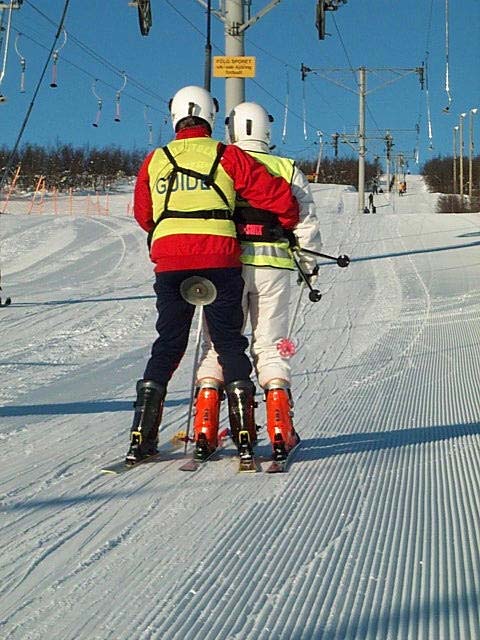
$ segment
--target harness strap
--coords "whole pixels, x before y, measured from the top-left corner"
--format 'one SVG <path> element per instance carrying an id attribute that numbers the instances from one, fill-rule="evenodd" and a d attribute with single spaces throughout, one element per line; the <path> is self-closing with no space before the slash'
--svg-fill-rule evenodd
<path id="1" fill-rule="evenodd" d="M 279 225 L 278 217 L 270 211 L 249 206 L 244 206 L 240 205 L 235 207 L 234 214 L 234 218 L 235 222 L 244 223 L 253 223 L 270 224 L 274 226 Z"/>
<path id="2" fill-rule="evenodd" d="M 184 219 L 188 218 L 203 219 L 230 220 L 232 219 L 232 215 L 230 211 L 223 209 L 213 209 L 211 210 L 202 210 L 190 212 L 183 211 L 165 210 L 162 214 L 162 220 L 169 218 L 180 218 Z"/>
<path id="3" fill-rule="evenodd" d="M 170 174 L 165 203 L 165 209 L 168 209 L 168 204 L 177 172 L 183 173 L 188 176 L 196 178 L 201 180 L 205 186 L 213 188 L 215 192 L 219 195 L 230 211 L 230 204 L 226 196 L 220 187 L 214 181 L 215 174 L 226 146 L 225 144 L 219 142 L 217 149 L 217 153 L 213 163 L 208 174 L 204 174 L 188 168 L 182 167 L 177 163 L 168 146 L 163 146 L 163 151 L 174 168 L 172 174 Z"/>
<path id="4" fill-rule="evenodd" d="M 150 250 L 153 235 L 158 225 L 162 220 L 169 218 L 183 218 L 218 219 L 232 219 L 233 214 L 228 199 L 222 190 L 214 181 L 215 174 L 226 146 L 225 144 L 219 142 L 216 156 L 208 174 L 203 174 L 194 170 L 179 166 L 169 148 L 165 146 L 162 148 L 169 161 L 173 166 L 173 170 L 168 179 L 164 208 L 164 210 L 156 221 L 154 226 L 148 234 L 147 243 Z M 227 210 L 214 209 L 205 211 L 182 212 L 167 209 L 177 174 L 177 173 L 182 173 L 188 176 L 199 179 L 208 187 L 212 187 L 221 198 L 227 207 Z"/>

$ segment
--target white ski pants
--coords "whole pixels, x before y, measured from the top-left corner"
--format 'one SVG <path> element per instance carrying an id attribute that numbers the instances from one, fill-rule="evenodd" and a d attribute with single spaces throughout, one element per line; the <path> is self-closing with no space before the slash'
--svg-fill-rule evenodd
<path id="1" fill-rule="evenodd" d="M 280 378 L 291 382 L 291 371 L 289 360 L 280 355 L 277 345 L 280 340 L 287 337 L 289 317 L 289 305 L 291 281 L 291 270 L 243 265 L 242 275 L 245 282 L 243 297 L 244 329 L 248 331 L 248 321 L 251 326 L 250 351 L 259 384 L 262 388 L 272 379 Z M 208 377 L 223 380 L 222 370 L 208 336 L 204 335 L 200 364 L 197 374 L 197 380 Z"/>

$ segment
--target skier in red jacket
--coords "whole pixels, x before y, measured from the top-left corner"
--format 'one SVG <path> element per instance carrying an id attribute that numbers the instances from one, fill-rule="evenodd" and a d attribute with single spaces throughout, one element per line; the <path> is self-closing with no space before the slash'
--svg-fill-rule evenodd
<path id="1" fill-rule="evenodd" d="M 150 257 L 155 264 L 157 307 L 156 338 L 142 379 L 137 382 L 137 395 L 129 450 L 126 457 L 127 464 L 132 464 L 157 452 L 158 433 L 168 383 L 185 352 L 195 307 L 183 299 L 180 290 L 181 283 L 192 276 L 201 276 L 213 283 L 217 293 L 215 300 L 204 307 L 205 320 L 223 371 L 230 416 L 239 431 L 252 431 L 255 386 L 250 379 L 252 366 L 245 352 L 249 342 L 242 334 L 243 317 L 242 304 L 243 281 L 241 273 L 240 246 L 232 216 L 237 194 L 254 206 L 275 213 L 284 229 L 292 230 L 299 220 L 299 207 L 285 178 L 271 176 L 263 165 L 238 147 L 223 144 L 211 138 L 212 131 L 218 104 L 204 88 L 189 85 L 177 92 L 169 104 L 176 138 L 165 147 L 155 149 L 143 162 L 136 181 L 134 196 L 134 214 L 138 223 L 149 235 Z M 200 437 L 195 442 L 195 458 L 202 459 L 211 454 L 213 445 Z"/>

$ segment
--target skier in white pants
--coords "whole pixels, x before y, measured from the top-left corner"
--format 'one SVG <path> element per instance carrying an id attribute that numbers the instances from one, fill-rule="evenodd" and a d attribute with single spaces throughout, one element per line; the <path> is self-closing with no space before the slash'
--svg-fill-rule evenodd
<path id="1" fill-rule="evenodd" d="M 278 348 L 280 341 L 287 337 L 289 322 L 289 306 L 292 272 L 295 268 L 289 241 L 270 212 L 253 208 L 246 202 L 236 202 L 235 219 L 242 248 L 243 277 L 245 281 L 243 300 L 245 323 L 249 317 L 252 331 L 251 353 L 258 381 L 265 394 L 268 433 L 272 446 L 273 460 L 282 460 L 300 440 L 292 424 L 291 368 L 289 359 L 281 355 Z M 300 207 L 300 222 L 294 231 L 300 247 L 316 251 L 321 251 L 321 238 L 310 183 L 292 160 L 270 154 L 272 117 L 257 103 L 243 102 L 233 109 L 227 119 L 230 142 L 248 152 L 265 165 L 271 174 L 283 177 L 289 182 Z M 205 432 L 207 439 L 216 441 L 223 379 L 216 353 L 211 345 L 198 368 L 194 434 Z M 299 261 L 306 274 L 314 279 L 316 259 L 312 257 L 301 257 Z M 239 416 L 229 414 L 232 436 L 236 440 Z M 242 408 L 248 415 L 253 416 L 253 406 L 246 406 Z M 256 440 L 256 431 L 249 434 L 252 445 Z M 249 423 L 255 425 L 252 418 Z"/>

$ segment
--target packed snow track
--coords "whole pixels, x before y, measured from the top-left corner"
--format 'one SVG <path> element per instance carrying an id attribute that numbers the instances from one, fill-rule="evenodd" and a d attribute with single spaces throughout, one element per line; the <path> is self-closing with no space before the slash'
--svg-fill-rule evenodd
<path id="1" fill-rule="evenodd" d="M 313 305 L 305 294 L 295 332 L 294 383 L 295 421 L 303 442 L 287 475 L 237 474 L 229 442 L 222 458 L 189 475 L 179 471 L 184 450 L 169 448 L 169 440 L 187 424 L 195 336 L 169 387 L 161 437 L 166 459 L 117 477 L 99 474 L 101 466 L 123 455 L 127 449 L 135 382 L 141 377 L 154 335 L 153 273 L 146 251 L 144 234 L 124 211 L 129 194 L 112 196 L 109 216 L 23 215 L 12 211 L 0 217 L 3 297 L 12 296 L 12 306 L 1 309 L 0 400 L 0 637 L 4 640 L 472 640 L 480 639 L 480 243 L 480 214 L 436 214 L 436 195 L 427 193 L 419 176 L 408 176 L 408 194 L 378 194 L 376 215 L 358 214 L 356 192 L 335 185 L 313 185 L 326 253 L 351 255 L 352 263 L 344 270 L 322 259 L 318 287 L 324 296 Z M 268 456 L 269 449 L 263 429 L 258 452 Z M 264 422 L 264 406 L 259 393 L 258 422 Z M 292 307 L 299 291 L 293 284 Z"/>

